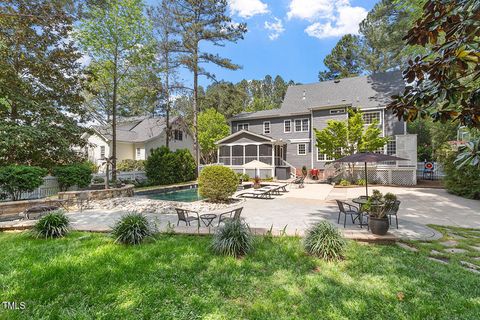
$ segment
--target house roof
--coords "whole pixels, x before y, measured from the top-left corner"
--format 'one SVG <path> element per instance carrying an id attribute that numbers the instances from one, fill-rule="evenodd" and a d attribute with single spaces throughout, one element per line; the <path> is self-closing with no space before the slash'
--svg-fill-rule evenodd
<path id="1" fill-rule="evenodd" d="M 250 113 L 241 113 L 230 120 L 237 120 L 258 118 L 270 116 L 282 116 L 294 114 L 309 113 L 311 109 L 346 105 L 363 109 L 369 109 L 382 108 L 391 101 L 391 96 L 402 92 L 405 85 L 400 71 L 390 71 L 392 72 L 379 73 L 366 76 L 361 76 L 301 85 L 289 86 L 280 109 L 268 110 Z"/>
<path id="2" fill-rule="evenodd" d="M 164 117 L 134 117 L 130 118 L 126 118 L 120 119 L 117 123 L 117 141 L 128 142 L 143 142 L 159 136 L 163 132 L 166 127 L 166 121 Z M 93 129 L 103 136 L 108 140 L 112 140 L 112 130 L 110 125 L 106 126 L 93 126 Z M 179 117 L 172 117 L 171 123 L 175 122 Z"/>
<path id="3" fill-rule="evenodd" d="M 275 142 L 276 140 L 268 136 L 261 134 L 260 134 L 245 130 L 240 130 L 214 143 L 219 144 L 221 144 L 231 139 L 243 134 L 252 136 L 257 137 L 261 139 L 263 139 L 267 142 Z"/>

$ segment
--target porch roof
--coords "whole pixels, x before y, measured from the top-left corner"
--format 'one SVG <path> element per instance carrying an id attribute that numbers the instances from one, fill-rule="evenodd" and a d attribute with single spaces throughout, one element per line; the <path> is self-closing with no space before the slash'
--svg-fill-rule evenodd
<path id="1" fill-rule="evenodd" d="M 245 142 L 237 142 L 242 139 L 251 140 L 251 144 L 258 144 L 266 143 L 270 144 L 285 143 L 281 140 L 278 140 L 264 135 L 252 132 L 245 130 L 241 130 L 234 133 L 216 142 L 217 145 L 240 144 L 246 144 Z M 248 141 L 247 144 L 250 144 Z"/>

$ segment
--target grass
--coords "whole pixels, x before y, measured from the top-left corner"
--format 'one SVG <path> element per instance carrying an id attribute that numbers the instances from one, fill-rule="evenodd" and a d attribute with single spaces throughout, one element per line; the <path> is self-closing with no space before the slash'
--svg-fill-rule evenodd
<path id="1" fill-rule="evenodd" d="M 171 236 L 162 235 L 139 246 L 127 246 L 114 244 L 112 239 L 102 234 L 72 232 L 64 238 L 48 240 L 32 238 L 28 233 L 0 233 L 0 301 L 26 302 L 26 310 L 4 310 L 0 304 L 0 319 L 238 319 L 476 319 L 480 313 L 480 277 L 455 264 L 447 265 L 431 262 L 423 252 L 411 252 L 396 246 L 369 245 L 349 241 L 344 260 L 337 262 L 326 262 L 305 254 L 300 239 L 291 237 L 271 238 L 257 238 L 254 252 L 241 259 L 214 255 L 209 249 L 211 237 Z"/>
<path id="2" fill-rule="evenodd" d="M 451 264 L 460 265 L 460 261 L 465 261 L 471 263 L 480 267 L 480 259 L 474 259 L 480 257 L 480 229 L 471 229 L 448 226 L 428 225 L 431 227 L 442 233 L 443 237 L 438 240 L 425 242 L 419 241 L 409 241 L 409 244 L 417 248 L 423 255 L 441 259 L 450 263 Z M 458 253 L 451 253 L 446 250 L 453 248 L 462 249 L 466 252 Z M 452 246 L 446 246 L 441 243 L 448 242 L 449 241 L 458 242 Z"/>

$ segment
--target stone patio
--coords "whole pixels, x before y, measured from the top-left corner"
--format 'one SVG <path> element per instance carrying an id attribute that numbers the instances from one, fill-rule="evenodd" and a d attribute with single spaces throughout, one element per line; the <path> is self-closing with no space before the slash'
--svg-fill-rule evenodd
<path id="1" fill-rule="evenodd" d="M 284 229 L 287 235 L 302 235 L 313 223 L 324 220 L 329 221 L 338 226 L 347 238 L 351 238 L 363 240 L 372 240 L 373 235 L 365 229 L 353 224 L 347 218 L 347 227 L 343 229 L 343 223 L 337 224 L 338 210 L 334 199 L 348 201 L 365 193 L 365 188 L 335 188 L 326 184 L 306 184 L 304 188 L 300 189 L 295 186 L 288 186 L 288 192 L 269 200 L 257 199 L 248 199 L 241 203 L 218 207 L 209 207 L 194 203 L 186 206 L 196 206 L 203 213 L 221 213 L 228 209 L 240 206 L 244 207 L 242 215 L 250 226 L 259 230 L 267 230 L 271 228 L 277 233 Z M 476 228 L 480 228 L 480 201 L 464 199 L 450 194 L 441 189 L 374 186 L 369 190 L 378 189 L 383 192 L 394 192 L 402 202 L 399 213 L 399 230 L 392 226 L 388 238 L 431 240 L 440 238 L 441 234 L 425 225 L 434 224 Z M 80 230 L 97 231 L 108 231 L 115 221 L 127 212 L 126 208 L 135 207 L 135 203 L 127 207 L 128 201 L 113 208 L 100 207 L 79 212 L 71 211 L 66 214 L 71 218 L 73 228 Z M 150 220 L 161 230 L 165 230 L 169 224 L 176 226 L 177 217 L 172 208 L 179 203 L 158 201 L 158 207 L 165 208 L 164 213 L 154 210 L 145 213 Z M 0 222 L 0 227 L 21 228 L 32 224 L 32 221 Z M 197 227 L 177 228 L 178 232 L 187 233 L 193 233 L 198 232 Z M 136 197 L 133 202 L 144 201 Z"/>

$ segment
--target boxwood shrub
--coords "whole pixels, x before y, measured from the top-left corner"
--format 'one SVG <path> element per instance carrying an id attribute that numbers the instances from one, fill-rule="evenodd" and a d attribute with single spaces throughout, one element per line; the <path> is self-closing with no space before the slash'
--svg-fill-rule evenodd
<path id="1" fill-rule="evenodd" d="M 76 185 L 80 188 L 83 188 L 89 186 L 92 180 L 92 169 L 90 165 L 86 163 L 81 163 L 77 164 L 74 164 L 56 167 L 53 171 L 54 175 L 57 177 L 59 185 L 61 191 L 65 191 L 69 188 Z"/>
<path id="2" fill-rule="evenodd" d="M 213 165 L 211 166 L 205 166 L 200 173 L 198 181 L 199 188 L 199 192 L 201 196 L 208 199 L 213 202 L 224 202 L 236 192 L 238 185 L 238 179 L 236 173 L 231 169 L 227 167 L 219 165 Z"/>
<path id="3" fill-rule="evenodd" d="M 0 188 L 13 200 L 19 200 L 22 192 L 30 192 L 42 185 L 43 181 L 43 177 L 47 175 L 48 171 L 42 168 L 33 166 L 15 165 L 8 165 L 10 166 L 0 167 Z"/>

